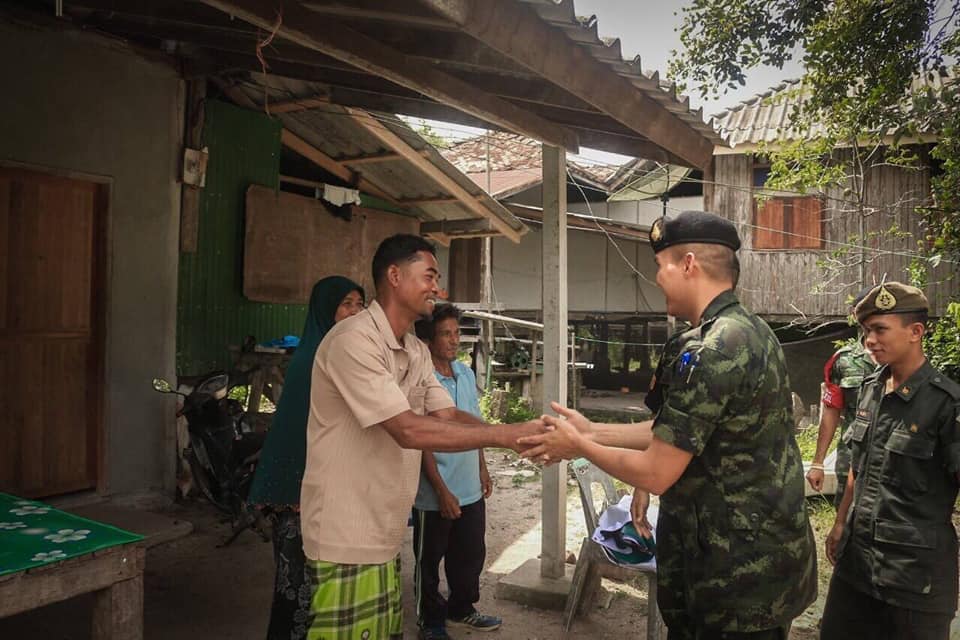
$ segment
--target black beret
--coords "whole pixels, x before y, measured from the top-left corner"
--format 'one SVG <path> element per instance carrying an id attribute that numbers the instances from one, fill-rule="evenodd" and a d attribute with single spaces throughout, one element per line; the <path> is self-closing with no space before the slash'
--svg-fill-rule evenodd
<path id="1" fill-rule="evenodd" d="M 735 251 L 741 247 L 740 238 L 733 223 L 722 217 L 712 213 L 701 211 L 685 211 L 672 218 L 662 217 L 654 222 L 649 235 L 650 243 L 655 254 L 671 246 L 689 243 L 718 244 L 726 246 Z"/>
<path id="2" fill-rule="evenodd" d="M 872 315 L 929 312 L 928 300 L 922 291 L 915 287 L 898 282 L 887 282 L 873 288 L 855 307 L 854 312 L 858 322 L 862 322 Z"/>

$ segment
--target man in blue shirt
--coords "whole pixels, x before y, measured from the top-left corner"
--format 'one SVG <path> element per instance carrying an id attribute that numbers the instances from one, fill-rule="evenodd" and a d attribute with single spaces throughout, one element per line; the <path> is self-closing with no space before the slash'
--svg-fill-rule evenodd
<path id="1" fill-rule="evenodd" d="M 415 592 L 420 635 L 423 640 L 447 640 L 446 625 L 463 626 L 476 631 L 493 631 L 501 626 L 501 618 L 478 613 L 473 606 L 479 599 L 479 579 L 485 560 L 485 499 L 491 495 L 492 485 L 482 450 L 454 453 L 434 453 L 423 451 L 421 477 L 414 507 Z M 461 312 L 454 305 L 437 305 L 431 318 L 416 322 L 416 335 L 428 345 L 434 365 L 436 377 L 450 394 L 459 410 L 480 416 L 475 375 L 471 369 L 457 359 L 460 338 L 459 323 Z M 443 558 L 450 598 L 446 599 L 439 593 L 439 562 Z"/>

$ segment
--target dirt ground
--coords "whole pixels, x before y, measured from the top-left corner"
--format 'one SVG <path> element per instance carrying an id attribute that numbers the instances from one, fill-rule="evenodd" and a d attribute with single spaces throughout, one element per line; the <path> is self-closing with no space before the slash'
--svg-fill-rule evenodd
<path id="1" fill-rule="evenodd" d="M 230 548 L 216 548 L 228 530 L 209 506 L 199 501 L 171 507 L 169 514 L 194 523 L 193 534 L 148 550 L 145 580 L 145 640 L 240 640 L 264 638 L 273 581 L 272 548 L 252 533 L 244 533 Z M 487 568 L 482 577 L 480 611 L 503 616 L 503 629 L 491 635 L 452 630 L 453 638 L 482 637 L 504 640 L 541 640 L 561 637 L 561 612 L 530 608 L 494 597 L 498 579 L 540 552 L 540 476 L 508 452 L 487 451 L 488 464 L 498 486 L 488 503 Z M 647 604 L 645 578 L 639 577 L 632 583 L 603 582 L 611 596 L 608 605 L 575 622 L 570 638 L 600 638 L 645 637 Z M 90 598 L 79 598 L 0 621 L 0 638 L 15 640 L 87 640 L 90 636 Z M 409 529 L 402 551 L 406 638 L 417 638 L 413 602 L 411 536 Z M 586 532 L 577 491 L 569 486 L 567 550 L 576 553 Z M 816 611 L 797 621 L 790 638 L 801 640 L 815 637 Z"/>

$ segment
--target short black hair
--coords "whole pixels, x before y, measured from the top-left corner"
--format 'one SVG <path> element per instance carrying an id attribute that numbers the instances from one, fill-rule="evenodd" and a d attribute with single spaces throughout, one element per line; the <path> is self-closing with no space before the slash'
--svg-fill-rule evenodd
<path id="1" fill-rule="evenodd" d="M 902 322 L 902 326 L 907 326 L 914 323 L 919 323 L 923 324 L 926 330 L 929 318 L 929 311 L 919 311 L 905 312 L 899 314 Z"/>
<path id="2" fill-rule="evenodd" d="M 718 244 L 692 243 L 676 244 L 668 249 L 673 251 L 673 262 L 679 261 L 686 252 L 693 252 L 701 266 L 704 273 L 714 280 L 731 282 L 732 288 L 737 288 L 740 275 L 740 265 L 738 257 L 735 251 L 727 246 Z"/>
<path id="3" fill-rule="evenodd" d="M 434 246 L 422 237 L 410 234 L 397 234 L 387 238 L 380 243 L 373 258 L 372 273 L 375 285 L 380 283 L 390 266 L 413 261 L 417 253 L 423 251 L 436 256 L 436 250 Z"/>
<path id="4" fill-rule="evenodd" d="M 439 322 L 451 318 L 457 319 L 458 324 L 462 316 L 461 310 L 453 304 L 437 304 L 431 317 L 422 319 L 415 323 L 415 331 L 418 338 L 426 342 L 432 341 L 436 334 L 436 326 Z"/>

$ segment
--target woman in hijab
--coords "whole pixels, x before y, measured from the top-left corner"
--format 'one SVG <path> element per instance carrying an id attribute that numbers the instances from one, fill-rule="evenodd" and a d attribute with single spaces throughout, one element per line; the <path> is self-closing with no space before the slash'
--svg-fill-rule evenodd
<path id="1" fill-rule="evenodd" d="M 309 578 L 305 576 L 305 557 L 303 552 L 299 510 L 300 490 L 306 459 L 306 428 L 309 411 L 312 368 L 316 351 L 323 338 L 334 324 L 359 312 L 364 306 L 364 290 L 354 282 L 342 276 L 332 276 L 320 280 L 314 286 L 310 298 L 307 317 L 300 342 L 287 368 L 282 395 L 265 442 L 248 498 L 251 505 L 269 514 L 273 524 L 273 537 L 276 568 L 274 595 L 267 638 L 271 640 L 294 640 L 306 637 L 311 592 Z"/>

